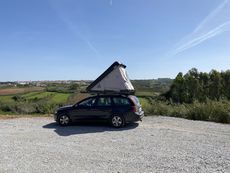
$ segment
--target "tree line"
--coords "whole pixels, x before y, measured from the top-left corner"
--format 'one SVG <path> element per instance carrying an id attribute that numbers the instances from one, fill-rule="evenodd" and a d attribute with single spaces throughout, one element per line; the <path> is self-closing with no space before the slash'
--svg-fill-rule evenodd
<path id="1" fill-rule="evenodd" d="M 230 100 L 230 70 L 218 72 L 217 70 L 212 70 L 208 73 L 204 72 L 200 72 L 195 68 L 190 69 L 187 73 L 183 75 L 183 73 L 178 73 L 171 86 L 169 91 L 162 95 L 167 98 L 165 99 L 171 100 L 175 103 L 193 103 L 194 101 L 205 102 L 209 99 L 210 100 L 217 100 L 215 101 L 224 100 Z"/>

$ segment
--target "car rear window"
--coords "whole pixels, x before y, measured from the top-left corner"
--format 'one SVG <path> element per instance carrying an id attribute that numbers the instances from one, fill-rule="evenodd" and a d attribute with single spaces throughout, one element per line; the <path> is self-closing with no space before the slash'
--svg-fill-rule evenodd
<path id="1" fill-rule="evenodd" d="M 141 105 L 139 100 L 136 96 L 132 95 L 128 97 L 133 101 L 133 102 L 135 105 L 140 106 Z"/>
<path id="2" fill-rule="evenodd" d="M 97 106 L 111 106 L 111 99 L 108 97 L 100 97 L 99 99 L 98 97 Z"/>
<path id="3" fill-rule="evenodd" d="M 123 106 L 130 105 L 130 103 L 129 99 L 121 97 L 115 97 L 114 96 L 113 101 L 115 105 Z"/>

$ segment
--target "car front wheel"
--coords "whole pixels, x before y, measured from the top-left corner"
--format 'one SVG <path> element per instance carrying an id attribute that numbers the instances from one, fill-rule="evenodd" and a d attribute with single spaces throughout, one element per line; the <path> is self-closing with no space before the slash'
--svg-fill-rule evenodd
<path id="1" fill-rule="evenodd" d="M 117 128 L 122 127 L 124 126 L 125 122 L 123 117 L 119 115 L 115 115 L 113 116 L 112 116 L 111 120 L 111 124 L 112 126 Z"/>
<path id="2" fill-rule="evenodd" d="M 69 125 L 70 121 L 70 120 L 69 116 L 65 115 L 60 115 L 58 121 L 61 126 L 65 126 Z"/>

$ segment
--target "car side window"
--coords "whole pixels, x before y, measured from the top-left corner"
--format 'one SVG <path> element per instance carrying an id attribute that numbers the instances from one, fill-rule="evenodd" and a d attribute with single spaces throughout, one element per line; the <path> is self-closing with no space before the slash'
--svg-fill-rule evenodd
<path id="1" fill-rule="evenodd" d="M 97 106 L 111 106 L 111 101 L 110 97 L 99 97 L 97 102 Z"/>
<path id="2" fill-rule="evenodd" d="M 120 106 L 125 106 L 130 105 L 130 101 L 126 98 L 118 97 L 114 97 L 113 100 L 114 104 Z"/>
<path id="3" fill-rule="evenodd" d="M 90 98 L 86 100 L 85 100 L 80 103 L 79 102 L 79 106 L 90 107 L 94 105 L 96 100 L 96 98 Z"/>

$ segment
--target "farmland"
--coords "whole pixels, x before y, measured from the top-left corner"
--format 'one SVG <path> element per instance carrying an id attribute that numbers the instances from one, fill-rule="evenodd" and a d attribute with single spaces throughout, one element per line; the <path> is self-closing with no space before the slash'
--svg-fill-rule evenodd
<path id="1" fill-rule="evenodd" d="M 10 88 L 0 89 L 0 96 L 5 95 L 12 95 L 24 93 L 35 92 L 42 91 L 45 89 L 41 87 L 26 87 L 24 88 Z"/>
<path id="2" fill-rule="evenodd" d="M 67 81 L 54 81 L 52 82 L 48 81 L 40 82 L 35 82 L 27 83 L 24 85 L 14 83 L 6 86 L 5 82 L 0 88 L 0 114 L 4 117 L 12 115 L 43 115 L 52 114 L 58 107 L 69 104 L 72 104 L 87 96 L 86 94 L 81 94 L 79 91 L 85 87 L 85 83 L 78 82 L 72 81 L 71 82 Z M 36 86 L 40 84 L 42 86 Z"/>
<path id="3" fill-rule="evenodd" d="M 34 92 L 16 94 L 4 95 L 0 95 L 0 100 L 1 114 L 13 114 L 11 113 L 18 114 L 52 114 L 56 108 L 67 104 L 72 104 L 81 99 L 85 98 L 87 94 L 75 93 L 62 93 L 56 92 L 38 91 L 32 91 Z"/>
<path id="4" fill-rule="evenodd" d="M 64 105 L 73 104 L 89 96 L 90 94 L 80 92 L 88 85 L 81 85 L 74 83 L 62 83 L 64 84 L 47 83 L 45 87 L 25 86 L 16 86 L 12 87 L 12 86 L 8 87 L 0 88 L 0 114 L 4 115 L 27 114 L 34 114 L 38 115 L 45 114 L 52 114 L 55 110 L 57 108 Z M 149 87 L 150 81 L 141 82 L 141 84 L 137 81 L 133 82 L 137 85 L 137 90 L 136 95 L 141 98 L 141 100 L 144 104 L 148 105 L 148 98 L 154 98 L 158 93 L 153 92 L 153 88 Z"/>

